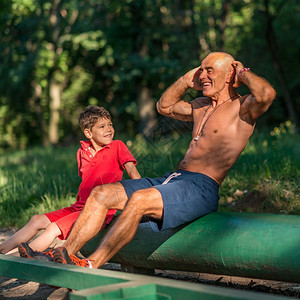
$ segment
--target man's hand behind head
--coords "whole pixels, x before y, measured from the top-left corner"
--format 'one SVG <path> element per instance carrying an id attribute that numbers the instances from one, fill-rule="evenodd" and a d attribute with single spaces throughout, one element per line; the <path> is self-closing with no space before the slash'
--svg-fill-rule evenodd
<path id="1" fill-rule="evenodd" d="M 242 63 L 238 61 L 234 61 L 232 64 L 232 65 L 234 69 L 235 74 L 234 76 L 234 80 L 233 87 L 236 88 L 242 85 L 242 83 L 239 79 L 239 76 L 240 70 L 244 68 L 244 67 Z"/>
<path id="2" fill-rule="evenodd" d="M 191 70 L 184 75 L 184 78 L 189 88 L 191 88 L 197 90 L 201 90 L 200 79 L 199 80 L 200 72 L 200 67 L 198 67 Z"/>

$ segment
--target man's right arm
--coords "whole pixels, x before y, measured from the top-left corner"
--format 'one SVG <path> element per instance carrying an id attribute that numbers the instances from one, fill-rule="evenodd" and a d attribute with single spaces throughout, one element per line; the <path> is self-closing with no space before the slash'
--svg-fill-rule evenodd
<path id="1" fill-rule="evenodd" d="M 199 68 L 195 68 L 187 73 L 181 77 L 166 90 L 163 94 L 160 99 L 157 103 L 157 109 L 160 114 L 177 119 L 185 121 L 193 121 L 192 110 L 192 106 L 191 102 L 186 102 L 181 99 L 182 94 L 189 88 L 200 90 L 199 79 L 199 71 L 198 73 Z"/>

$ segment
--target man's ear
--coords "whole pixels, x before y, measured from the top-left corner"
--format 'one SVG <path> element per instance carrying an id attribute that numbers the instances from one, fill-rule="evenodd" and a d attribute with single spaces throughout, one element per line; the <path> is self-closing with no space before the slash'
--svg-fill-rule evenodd
<path id="1" fill-rule="evenodd" d="M 83 132 L 86 137 L 86 138 L 91 139 L 92 137 L 92 135 L 90 129 L 86 128 L 86 130 L 85 128 Z"/>
<path id="2" fill-rule="evenodd" d="M 235 80 L 235 70 L 233 67 L 232 70 L 228 72 L 228 76 L 226 80 L 227 82 L 233 84 Z"/>

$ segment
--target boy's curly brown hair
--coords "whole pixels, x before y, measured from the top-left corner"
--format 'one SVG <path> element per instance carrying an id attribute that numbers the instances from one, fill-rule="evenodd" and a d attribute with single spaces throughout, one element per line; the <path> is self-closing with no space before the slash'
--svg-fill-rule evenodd
<path id="1" fill-rule="evenodd" d="M 88 106 L 80 113 L 79 118 L 79 125 L 82 131 L 84 131 L 84 129 L 92 129 L 92 128 L 99 119 L 102 118 L 110 119 L 111 121 L 111 117 L 110 113 L 107 110 L 102 107 L 96 106 Z"/>

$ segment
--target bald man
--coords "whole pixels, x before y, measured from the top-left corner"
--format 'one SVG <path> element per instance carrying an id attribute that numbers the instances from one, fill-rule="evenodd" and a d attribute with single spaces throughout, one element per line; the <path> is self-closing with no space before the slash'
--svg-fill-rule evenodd
<path id="1" fill-rule="evenodd" d="M 219 197 L 218 190 L 227 173 L 246 146 L 247 142 L 254 130 L 256 119 L 267 111 L 276 95 L 275 90 L 267 81 L 253 73 L 240 62 L 227 53 L 217 52 L 209 54 L 202 62 L 200 66 L 190 71 L 181 77 L 164 92 L 157 104 L 158 112 L 163 115 L 180 120 L 194 122 L 191 141 L 183 159 L 179 164 L 177 171 L 155 179 L 146 178 L 134 180 L 128 180 L 96 187 L 91 193 L 81 214 L 74 226 L 64 246 L 43 255 L 56 262 L 73 264 L 98 268 L 111 258 L 134 237 L 140 221 L 143 216 L 148 216 L 153 230 L 158 231 L 173 228 L 217 210 Z M 84 244 L 98 233 L 109 209 L 117 209 L 123 211 L 107 233 L 94 253 L 84 260 L 77 258 L 74 254 L 81 249 Z M 202 91 L 203 96 L 187 103 L 181 100 L 182 94 L 189 88 Z M 243 96 L 238 94 L 235 88 L 244 83 L 251 93 Z M 27 256 L 38 257 L 41 253 L 29 252 Z"/>

